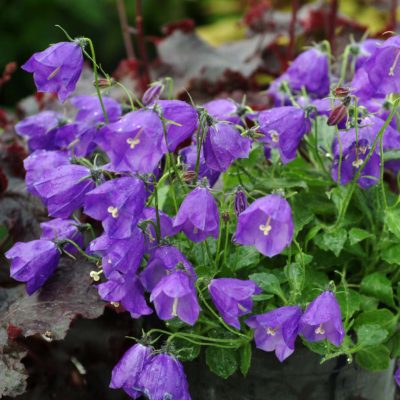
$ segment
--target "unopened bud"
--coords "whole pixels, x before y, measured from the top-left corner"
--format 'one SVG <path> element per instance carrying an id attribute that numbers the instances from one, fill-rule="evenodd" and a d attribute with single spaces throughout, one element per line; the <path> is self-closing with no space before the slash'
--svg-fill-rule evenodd
<path id="1" fill-rule="evenodd" d="M 248 204 L 246 196 L 244 192 L 240 187 L 235 193 L 234 206 L 235 213 L 237 216 L 247 208 Z"/>
<path id="2" fill-rule="evenodd" d="M 327 124 L 330 126 L 338 125 L 343 119 L 347 117 L 348 113 L 347 107 L 343 104 L 339 104 L 333 108 L 328 118 Z"/>
<path id="3" fill-rule="evenodd" d="M 350 88 L 348 87 L 336 87 L 333 91 L 334 96 L 337 97 L 343 98 L 348 96 L 350 92 Z"/>
<path id="4" fill-rule="evenodd" d="M 111 87 L 112 86 L 116 83 L 115 82 L 112 78 L 102 78 L 98 80 L 98 84 L 99 88 L 103 88 L 102 89 Z M 93 81 L 93 86 L 96 86 L 96 81 Z"/>
<path id="5" fill-rule="evenodd" d="M 164 89 L 164 85 L 160 82 L 154 82 L 145 92 L 143 95 L 142 100 L 142 105 L 147 106 L 159 100 L 160 96 L 162 93 Z"/>
<path id="6" fill-rule="evenodd" d="M 196 177 L 196 172 L 194 171 L 188 170 L 190 171 L 186 171 L 183 175 L 183 181 L 186 182 L 192 182 Z"/>
<path id="7" fill-rule="evenodd" d="M 230 216 L 228 211 L 224 211 L 222 214 L 222 218 L 225 223 L 229 221 L 230 220 Z"/>

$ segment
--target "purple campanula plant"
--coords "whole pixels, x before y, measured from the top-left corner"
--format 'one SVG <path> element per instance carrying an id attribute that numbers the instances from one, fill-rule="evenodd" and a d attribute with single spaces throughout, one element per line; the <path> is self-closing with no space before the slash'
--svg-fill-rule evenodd
<path id="1" fill-rule="evenodd" d="M 241 136 L 240 131 L 231 124 L 227 123 L 219 122 L 209 127 L 204 144 L 204 156 L 207 167 L 216 171 L 222 172 L 228 169 L 232 162 L 239 158 L 247 158 L 251 149 L 251 140 L 247 137 Z"/>
<path id="2" fill-rule="evenodd" d="M 293 237 L 294 229 L 292 217 L 292 212 L 289 203 L 284 199 L 278 195 L 269 195 L 256 200 L 239 215 L 235 238 L 236 242 L 243 245 L 252 245 L 256 247 L 258 251 L 267 256 L 272 257 L 282 252 L 291 242 Z"/>
<path id="3" fill-rule="evenodd" d="M 309 342 L 316 342 L 326 339 L 336 346 L 340 346 L 343 340 L 345 332 L 343 327 L 341 311 L 335 296 L 331 291 L 325 291 L 310 303 L 304 313 L 300 321 L 300 332 Z"/>
<path id="4" fill-rule="evenodd" d="M 16 280 L 22 282 L 26 282 L 26 290 L 28 294 L 32 294 L 43 286 L 43 285 L 52 274 L 58 265 L 60 258 L 60 252 L 56 245 L 53 241 L 45 239 L 41 239 L 25 243 L 19 242 L 15 244 L 12 248 L 5 253 L 6 258 L 12 261 L 10 269 L 10 276 Z"/>
<path id="5" fill-rule="evenodd" d="M 124 239 L 129 237 L 134 229 L 144 209 L 146 198 L 146 190 L 143 181 L 137 178 L 129 177 L 122 177 L 105 182 L 86 194 L 84 201 L 84 213 L 97 220 L 101 221 L 106 233 L 110 238 L 117 239 Z"/>
<path id="6" fill-rule="evenodd" d="M 253 316 L 246 320 L 246 324 L 254 330 L 254 338 L 257 347 L 267 352 L 274 351 L 278 359 L 282 362 L 294 352 L 295 346 L 295 342 L 299 329 L 299 322 L 303 311 L 297 306 L 284 306 L 263 314 Z"/>
<path id="7" fill-rule="evenodd" d="M 169 320 L 176 317 L 190 325 L 194 325 L 198 318 L 200 311 L 200 307 L 197 299 L 195 286 L 190 275 L 183 271 L 178 270 L 163 277 L 158 283 L 152 291 L 150 299 L 154 304 L 158 317 L 163 320 Z"/>
<path id="8" fill-rule="evenodd" d="M 240 330 L 240 326 L 239 317 L 251 313 L 253 305 L 252 296 L 261 293 L 261 289 L 251 280 L 242 280 L 230 278 L 220 278 L 218 279 L 213 279 L 208 286 L 209 292 L 215 306 L 226 323 Z"/>
<path id="9" fill-rule="evenodd" d="M 303 110 L 299 108 L 290 106 L 280 107 L 260 112 L 258 116 L 259 130 L 264 136 L 261 140 L 269 145 L 270 147 L 278 149 L 282 162 L 286 164 L 295 158 L 297 149 L 304 135 L 310 131 L 311 125 Z"/>
<path id="10" fill-rule="evenodd" d="M 242 123 L 241 118 L 239 114 L 240 110 L 240 105 L 234 101 L 230 99 L 217 99 L 206 103 L 202 105 L 207 111 L 210 116 L 219 121 L 224 122 L 229 122 L 235 125 L 239 125 Z"/>
<path id="11" fill-rule="evenodd" d="M 174 227 L 182 230 L 189 239 L 195 242 L 203 241 L 209 236 L 218 237 L 219 231 L 219 218 L 218 207 L 214 198 L 207 188 L 203 187 L 198 187 L 188 194 L 181 205 L 174 221 Z M 198 207 L 200 203 L 203 207 Z"/>
<path id="12" fill-rule="evenodd" d="M 152 348 L 139 343 L 137 343 L 125 352 L 123 356 L 113 368 L 111 380 L 109 387 L 113 389 L 117 389 L 122 388 L 131 398 L 136 399 L 142 395 L 141 391 L 137 390 L 137 383 L 145 365 L 152 359 Z"/>
<path id="13" fill-rule="evenodd" d="M 234 205 L 234 206 L 235 213 L 238 217 L 242 211 L 243 212 L 246 209 L 248 205 L 248 201 L 247 200 L 246 195 L 242 189 L 240 188 L 239 187 L 235 194 Z"/>
<path id="14" fill-rule="evenodd" d="M 175 357 L 165 353 L 164 353 L 153 356 L 145 365 L 138 379 L 137 384 L 139 389 L 148 399 L 155 400 L 177 399 L 182 400 L 191 400 L 186 376 L 182 364 Z"/>
<path id="15" fill-rule="evenodd" d="M 46 50 L 34 54 L 21 68 L 28 72 L 33 73 L 35 83 L 38 91 L 43 92 L 57 93 L 59 100 L 63 103 L 69 95 L 74 91 L 78 80 L 81 74 L 83 66 L 83 57 L 81 44 L 77 42 L 61 42 L 50 46 Z"/>

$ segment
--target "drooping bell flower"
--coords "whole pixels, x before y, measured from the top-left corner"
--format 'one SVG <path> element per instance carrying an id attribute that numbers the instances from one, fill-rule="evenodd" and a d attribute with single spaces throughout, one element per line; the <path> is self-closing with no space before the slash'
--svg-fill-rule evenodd
<path id="1" fill-rule="evenodd" d="M 57 218 L 52 220 L 41 223 L 40 225 L 42 232 L 40 239 L 56 240 L 60 240 L 67 239 L 71 240 L 81 247 L 83 246 L 83 238 L 78 228 L 77 222 L 70 219 L 65 219 Z M 75 253 L 77 250 L 72 244 L 68 244 L 64 246 L 65 250 L 71 253 Z"/>
<path id="2" fill-rule="evenodd" d="M 39 92 L 44 92 L 57 93 L 59 100 L 63 103 L 69 95 L 74 91 L 82 71 L 83 65 L 83 55 L 81 45 L 76 42 L 60 42 L 49 47 L 44 51 L 33 54 L 29 60 L 22 66 L 22 69 L 33 74 L 35 84 Z"/>
<path id="3" fill-rule="evenodd" d="M 131 273 L 135 273 L 139 267 L 145 251 L 144 239 L 142 231 L 136 227 L 127 239 L 113 239 L 104 234 L 93 240 L 90 244 L 88 250 L 92 253 L 96 253 L 102 256 L 102 266 L 104 273 L 107 278 L 111 277 L 112 272 L 117 271 L 124 274 Z"/>
<path id="4" fill-rule="evenodd" d="M 343 340 L 345 335 L 340 307 L 334 294 L 330 291 L 325 291 L 316 298 L 309 304 L 300 321 L 300 334 L 302 334 L 307 341 L 316 342 L 326 339 L 336 346 L 340 346 Z"/>
<path id="5" fill-rule="evenodd" d="M 169 320 L 176 317 L 190 325 L 194 325 L 198 319 L 200 308 L 196 294 L 196 290 L 194 284 L 190 275 L 183 271 L 179 270 L 163 277 L 158 283 L 152 291 L 150 299 L 154 304 L 158 317 L 162 320 Z"/>
<path id="6" fill-rule="evenodd" d="M 310 131 L 311 127 L 310 121 L 306 116 L 303 110 L 292 106 L 278 107 L 260 112 L 258 117 L 259 131 L 265 136 L 259 140 L 274 148 L 278 148 L 282 162 L 285 164 L 295 159 L 297 149 L 304 135 Z"/>
<path id="7" fill-rule="evenodd" d="M 186 102 L 178 100 L 159 100 L 156 105 L 160 107 L 162 112 L 162 116 L 166 119 L 166 128 L 168 147 L 171 152 L 175 150 L 180 144 L 192 136 L 195 131 L 196 131 L 198 123 L 198 115 L 196 109 Z"/>
<path id="8" fill-rule="evenodd" d="M 315 47 L 300 54 L 290 65 L 285 74 L 288 80 L 290 88 L 295 91 L 301 91 L 304 86 L 308 93 L 320 98 L 328 95 L 330 87 L 329 66 L 328 54 L 319 48 Z"/>
<path id="9" fill-rule="evenodd" d="M 112 123 L 102 128 L 98 133 L 95 140 L 99 147 L 105 151 L 110 159 L 110 169 L 117 172 L 128 172 L 153 173 L 164 154 L 168 151 L 164 138 L 162 121 L 154 110 L 143 109 L 130 112 L 122 117 L 119 121 Z"/>
<path id="10" fill-rule="evenodd" d="M 256 247 L 258 251 L 268 257 L 272 257 L 282 252 L 291 242 L 293 237 L 294 229 L 291 209 L 289 204 L 285 199 L 278 195 L 273 194 L 262 197 L 256 200 L 239 215 L 235 238 L 236 242 L 243 245 L 252 245 Z"/>
<path id="11" fill-rule="evenodd" d="M 140 277 L 142 283 L 146 290 L 150 292 L 155 288 L 162 278 L 180 269 L 186 272 L 194 283 L 197 277 L 193 267 L 183 254 L 174 246 L 162 246 L 157 248 L 153 251 L 145 269 L 141 272 Z"/>
<path id="12" fill-rule="evenodd" d="M 148 306 L 145 299 L 143 286 L 137 276 L 131 273 L 125 274 L 123 275 L 116 271 L 114 271 L 110 276 L 108 281 L 100 284 L 97 287 L 100 296 L 103 300 L 122 305 L 130 314 L 132 318 L 136 319 L 152 313 L 152 309 Z"/>
<path id="13" fill-rule="evenodd" d="M 208 114 L 217 120 L 223 122 L 221 121 L 229 122 L 235 125 L 239 125 L 242 123 L 241 118 L 239 114 L 240 110 L 240 105 L 234 101 L 230 99 L 215 99 L 202 105 L 207 110 Z"/>
<path id="14" fill-rule="evenodd" d="M 173 236 L 179 231 L 173 227 L 173 221 L 171 217 L 159 210 L 160 226 L 160 231 L 161 239 Z M 149 252 L 158 245 L 156 236 L 156 232 L 154 227 L 152 223 L 148 223 L 145 230 L 146 247 Z M 139 224 L 145 221 L 151 221 L 155 224 L 157 224 L 156 209 L 153 207 L 145 207 L 139 220 Z"/>
<path id="15" fill-rule="evenodd" d="M 231 278 L 221 278 L 219 279 L 213 279 L 210 283 L 208 287 L 211 298 L 215 306 L 226 323 L 240 330 L 240 326 L 239 317 L 251 313 L 253 305 L 252 296 L 261 292 L 261 290 L 252 280 L 243 280 Z"/>
<path id="16" fill-rule="evenodd" d="M 357 52 L 356 58 L 355 69 L 356 71 L 363 66 L 368 59 L 374 52 L 376 49 L 380 47 L 383 43 L 383 41 L 375 39 L 367 39 L 362 42 L 356 45 L 357 47 Z"/>
<path id="17" fill-rule="evenodd" d="M 354 94 L 360 97 L 384 97 L 389 94 L 400 92 L 400 36 L 393 36 L 385 41 L 373 51 L 371 55 L 357 72 L 350 85 Z"/>
<path id="18" fill-rule="evenodd" d="M 68 156 L 66 153 L 59 151 L 52 151 L 38 150 L 28 156 L 24 161 L 24 167 L 26 171 L 25 182 L 28 192 L 37 196 L 39 195 L 34 186 L 35 183 L 44 176 L 47 176 L 48 172 L 52 171 L 56 168 L 62 165 L 70 165 L 70 161 Z"/>
<path id="19" fill-rule="evenodd" d="M 207 178 L 210 186 L 212 187 L 216 182 L 220 176 L 219 172 L 211 169 L 207 166 L 203 152 L 202 148 L 200 152 L 199 162 L 199 166 L 198 175 L 199 179 L 203 178 Z M 195 171 L 197 158 L 197 145 L 191 145 L 181 150 L 180 154 L 182 158 L 184 163 L 187 167 L 188 171 Z"/>
<path id="20" fill-rule="evenodd" d="M 240 131 L 231 124 L 222 122 L 218 122 L 208 128 L 208 130 L 204 144 L 204 154 L 206 165 L 211 169 L 221 172 L 226 171 L 233 161 L 239 158 L 248 158 L 250 152 L 252 141 L 247 137 L 241 136 Z"/>
<path id="21" fill-rule="evenodd" d="M 107 235 L 113 239 L 124 239 L 129 237 L 134 229 L 143 211 L 146 199 L 146 190 L 143 181 L 137 178 L 131 177 L 122 177 L 105 182 L 86 194 L 84 201 L 84 213 L 93 218 L 102 222 L 103 227 Z"/>
<path id="22" fill-rule="evenodd" d="M 174 227 L 179 229 L 184 232 L 189 239 L 195 242 L 200 242 L 205 240 L 208 236 L 212 236 L 216 239 L 218 238 L 219 230 L 219 218 L 218 207 L 214 198 L 207 188 L 203 187 L 198 187 L 188 194 L 182 203 L 174 220 Z"/>
<path id="23" fill-rule="evenodd" d="M 182 364 L 174 357 L 166 353 L 162 353 L 154 356 L 146 363 L 137 381 L 138 388 L 148 399 L 155 400 L 165 400 L 169 399 L 174 400 L 191 400 L 186 376 Z"/>
<path id="24" fill-rule="evenodd" d="M 6 258 L 11 260 L 10 275 L 13 279 L 22 282 L 26 282 L 26 292 L 30 295 L 43 286 L 43 285 L 52 274 L 58 265 L 60 258 L 60 253 L 55 243 L 51 240 L 41 239 L 25 243 L 19 242 L 15 244 L 12 248 L 5 253 Z"/>
<path id="25" fill-rule="evenodd" d="M 117 389 L 122 388 L 131 398 L 136 399 L 143 395 L 140 391 L 134 389 L 138 387 L 137 384 L 138 379 L 141 374 L 144 367 L 150 360 L 152 355 L 152 348 L 143 345 L 139 343 L 137 343 L 125 352 L 123 356 L 113 368 L 111 380 L 109 387 L 113 389 Z"/>
<path id="26" fill-rule="evenodd" d="M 18 134 L 27 138 L 30 151 L 33 151 L 41 149 L 48 150 L 56 150 L 60 148 L 57 144 L 56 140 L 58 131 L 64 126 L 64 132 L 65 130 L 73 132 L 69 134 L 74 135 L 74 127 L 68 126 L 70 125 L 65 126 L 67 119 L 60 113 L 53 111 L 42 111 L 40 113 L 30 116 L 19 122 L 15 125 L 15 129 Z"/>
<path id="27" fill-rule="evenodd" d="M 275 351 L 275 354 L 281 363 L 294 352 L 295 346 L 295 342 L 299 329 L 299 323 L 302 313 L 301 307 L 295 306 L 285 306 L 263 314 L 252 316 L 244 322 L 249 326 L 254 329 L 254 338 L 256 347 L 267 352 Z"/>
<path id="28" fill-rule="evenodd" d="M 267 95 L 271 98 L 275 107 L 279 107 L 288 106 L 292 104 L 290 100 L 287 92 L 284 88 L 284 83 L 288 84 L 289 76 L 288 78 L 287 74 L 283 74 L 273 81 L 271 83 L 266 91 Z"/>
<path id="29" fill-rule="evenodd" d="M 95 183 L 92 177 L 92 172 L 86 166 L 68 164 L 70 165 L 62 165 L 47 171 L 47 174 L 37 178 L 33 185 L 35 190 L 44 202 L 48 209 L 49 215 L 54 217 L 67 218 L 76 210 L 83 206 L 84 195 L 95 187 Z"/>
<path id="30" fill-rule="evenodd" d="M 248 204 L 245 192 L 240 188 L 239 187 L 235 194 L 234 203 L 234 207 L 235 213 L 238 217 L 242 211 L 243 212 L 246 208 L 247 208 Z"/>

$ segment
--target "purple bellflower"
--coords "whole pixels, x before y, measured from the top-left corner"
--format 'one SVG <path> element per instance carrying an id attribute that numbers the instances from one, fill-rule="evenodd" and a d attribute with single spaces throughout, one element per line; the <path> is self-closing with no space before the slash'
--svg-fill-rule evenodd
<path id="1" fill-rule="evenodd" d="M 247 208 L 248 204 L 248 203 L 245 192 L 240 188 L 239 187 L 235 194 L 234 203 L 234 208 L 236 216 L 237 216 Z"/>
<path id="2" fill-rule="evenodd" d="M 106 182 L 86 194 L 84 201 L 84 213 L 93 218 L 102 222 L 103 227 L 107 235 L 113 239 L 124 239 L 129 237 L 134 229 L 144 209 L 146 198 L 146 190 L 143 181 L 137 178 L 131 177 L 120 177 Z"/>
<path id="3" fill-rule="evenodd" d="M 78 111 L 75 117 L 75 121 L 82 122 L 93 125 L 97 123 L 105 122 L 103 113 L 99 99 L 97 96 L 80 95 L 73 97 L 70 101 L 73 106 L 78 109 Z M 119 103 L 112 98 L 106 96 L 102 96 L 103 101 L 104 105 L 108 118 L 110 122 L 114 122 L 118 120 L 122 113 L 121 107 Z"/>
<path id="4" fill-rule="evenodd" d="M 274 194 L 265 196 L 256 200 L 239 215 L 235 238 L 237 243 L 245 245 L 252 245 L 256 247 L 258 251 L 268 257 L 272 257 L 282 252 L 291 242 L 293 237 L 294 229 L 291 209 L 289 204 L 284 198 Z"/>
<path id="5" fill-rule="evenodd" d="M 162 111 L 162 115 L 166 121 L 166 128 L 168 147 L 172 153 L 178 146 L 193 135 L 197 128 L 198 122 L 198 115 L 196 109 L 186 102 L 178 100 L 161 100 L 157 102 L 156 108 L 158 105 Z"/>
<path id="6" fill-rule="evenodd" d="M 198 319 L 200 308 L 196 294 L 196 290 L 191 276 L 183 271 L 179 270 L 163 277 L 158 283 L 152 291 L 150 299 L 154 304 L 158 317 L 162 320 L 169 320 L 176 317 L 190 325 L 194 325 Z"/>
<path id="7" fill-rule="evenodd" d="M 254 329 L 254 337 L 257 348 L 261 349 L 267 352 L 274 351 L 280 362 L 282 362 L 294 352 L 295 346 L 295 342 L 299 328 L 299 322 L 303 311 L 297 306 L 285 306 L 263 314 L 253 316 L 245 321 L 248 326 Z"/>
<path id="8" fill-rule="evenodd" d="M 157 81 L 152 83 L 149 87 L 144 93 L 142 97 L 142 103 L 144 106 L 148 106 L 158 101 L 165 87 L 162 81 Z"/>
<path id="9" fill-rule="evenodd" d="M 295 91 L 301 91 L 304 86 L 308 93 L 320 98 L 326 96 L 329 92 L 330 87 L 328 54 L 317 48 L 312 48 L 300 54 L 291 64 L 285 74 L 288 80 L 290 88 Z"/>
<path id="10" fill-rule="evenodd" d="M 174 221 L 174 227 L 178 228 L 184 232 L 189 239 L 195 242 L 200 242 L 205 240 L 208 236 L 212 236 L 216 239 L 218 238 L 219 230 L 219 220 L 218 207 L 214 198 L 207 188 L 203 187 L 198 187 L 188 194 L 182 203 Z"/>
<path id="11" fill-rule="evenodd" d="M 381 46 L 383 42 L 381 40 L 373 39 L 367 39 L 362 42 L 358 44 L 357 45 L 357 51 L 358 53 L 356 57 L 356 62 L 355 67 L 356 71 L 362 67 L 368 59 L 374 52 L 375 50 Z"/>
<path id="12" fill-rule="evenodd" d="M 311 127 L 310 121 L 306 116 L 303 110 L 299 108 L 291 106 L 284 107 L 278 107 L 260 112 L 258 117 L 259 127 L 260 125 L 259 131 L 265 135 L 261 140 L 270 146 L 279 150 L 280 156 L 283 163 L 287 163 L 295 159 L 297 149 L 304 135 L 310 131 Z"/>
<path id="13" fill-rule="evenodd" d="M 15 244 L 12 248 L 5 253 L 7 259 L 12 260 L 10 270 L 11 277 L 20 282 L 26 282 L 26 290 L 29 295 L 33 294 L 37 290 L 43 285 L 55 270 L 60 260 L 60 253 L 55 243 L 51 240 L 41 239 L 25 243 L 19 242 Z"/>
<path id="14" fill-rule="evenodd" d="M 48 171 L 47 174 L 37 178 L 36 182 L 33 185 L 35 190 L 44 202 L 48 209 L 50 216 L 64 218 L 68 218 L 72 213 L 83 205 L 84 195 L 95 187 L 95 183 L 92 178 L 92 173 L 86 166 L 68 164 L 70 165 L 61 165 Z"/>
<path id="15" fill-rule="evenodd" d="M 43 92 L 57 93 L 59 100 L 63 103 L 69 95 L 74 91 L 82 71 L 83 65 L 83 54 L 80 44 L 75 42 L 60 42 L 49 47 L 44 51 L 33 54 L 31 57 L 21 68 L 28 72 L 33 73 L 34 80 L 38 91 Z"/>
<path id="16" fill-rule="evenodd" d="M 179 267 L 189 275 L 194 283 L 197 277 L 193 267 L 183 254 L 174 246 L 162 246 L 157 248 L 153 251 L 145 269 L 141 272 L 140 277 L 142 283 L 146 290 L 150 292 L 155 288 L 162 278 L 178 270 Z"/>
<path id="17" fill-rule="evenodd" d="M 109 387 L 113 389 L 117 389 L 122 388 L 128 395 L 134 399 L 138 398 L 143 394 L 139 391 L 133 388 L 137 388 L 137 381 L 144 367 L 149 361 L 151 359 L 152 349 L 139 343 L 127 350 L 117 364 L 113 367 L 111 381 Z"/>
<path id="18" fill-rule="evenodd" d="M 400 385 L 400 367 L 398 367 L 395 373 L 394 377 L 396 382 L 399 387 Z"/>
<path id="19" fill-rule="evenodd" d="M 329 291 L 325 291 L 310 303 L 304 313 L 300 321 L 300 332 L 309 342 L 317 342 L 326 339 L 336 346 L 340 346 L 345 336 L 340 307 L 333 293 Z"/>
<path id="20" fill-rule="evenodd" d="M 235 125 L 239 125 L 242 123 L 241 118 L 239 114 L 240 109 L 240 105 L 234 101 L 230 99 L 217 99 L 206 103 L 203 106 L 207 111 L 209 115 L 219 121 L 229 122 Z"/>
<path id="21" fill-rule="evenodd" d="M 219 122 L 209 127 L 204 144 L 204 154 L 206 165 L 211 169 L 221 172 L 226 171 L 231 164 L 238 158 L 248 158 L 250 152 L 252 141 L 247 137 L 241 136 L 240 131 L 231 124 L 229 123 Z"/>
<path id="22" fill-rule="evenodd" d="M 117 172 L 130 172 L 153 173 L 164 154 L 168 151 L 164 138 L 162 121 L 154 110 L 141 109 L 137 111 L 132 111 L 125 115 L 118 121 L 103 127 L 98 133 L 96 137 L 96 143 L 106 152 L 110 159 L 110 169 Z"/>
<path id="23" fill-rule="evenodd" d="M 123 275 L 116 271 L 114 271 L 110 276 L 109 280 L 98 285 L 97 288 L 100 296 L 103 300 L 122 305 L 130 314 L 132 318 L 136 319 L 142 316 L 151 314 L 153 311 L 147 304 L 144 295 L 144 289 L 138 278 L 135 274 L 130 273 Z"/>
<path id="24" fill-rule="evenodd" d="M 191 400 L 186 376 L 182 364 L 174 357 L 165 353 L 162 353 L 154 356 L 145 364 L 137 382 L 138 389 L 149 399 L 154 400 Z"/>
<path id="25" fill-rule="evenodd" d="M 247 314 L 251 312 L 253 305 L 252 296 L 261 293 L 261 289 L 251 280 L 243 280 L 231 278 L 222 278 L 218 279 L 213 279 L 208 286 L 209 292 L 215 306 L 226 323 L 240 330 L 240 326 L 239 317 Z"/>
<path id="26" fill-rule="evenodd" d="M 292 104 L 288 96 L 287 92 L 284 88 L 283 84 L 288 82 L 289 78 L 286 73 L 284 73 L 272 82 L 266 92 L 273 102 L 275 107 L 279 107 L 288 106 Z"/>
<path id="27" fill-rule="evenodd" d="M 111 239 L 108 235 L 104 234 L 92 241 L 89 246 L 89 252 L 101 255 L 102 259 L 102 267 L 105 275 L 108 279 L 115 270 L 123 274 L 130 273 L 135 273 L 139 267 L 145 251 L 143 232 L 139 228 L 135 228 L 127 239 Z"/>

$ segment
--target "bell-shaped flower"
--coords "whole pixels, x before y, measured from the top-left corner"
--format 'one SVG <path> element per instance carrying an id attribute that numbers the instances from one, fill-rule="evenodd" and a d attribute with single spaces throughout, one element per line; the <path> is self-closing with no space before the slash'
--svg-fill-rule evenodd
<path id="1" fill-rule="evenodd" d="M 191 400 L 186 376 L 182 364 L 174 357 L 166 353 L 162 353 L 154 356 L 146 363 L 137 381 L 138 389 L 144 394 L 146 398 L 153 400 L 165 400 L 169 399 L 174 400 Z"/>
<path id="2" fill-rule="evenodd" d="M 129 237 L 134 229 L 144 209 L 146 198 L 146 190 L 143 181 L 137 178 L 131 177 L 123 177 L 107 181 L 86 194 L 84 201 L 84 213 L 96 220 L 102 221 L 103 228 L 109 237 L 115 239 L 124 239 Z"/>
<path id="3" fill-rule="evenodd" d="M 60 253 L 55 243 L 51 240 L 41 239 L 25 243 L 19 242 L 15 244 L 12 248 L 5 253 L 7 259 L 12 260 L 10 270 L 11 277 L 20 282 L 26 282 L 26 292 L 30 295 L 40 288 L 52 274 L 58 265 L 60 258 Z"/>
<path id="4" fill-rule="evenodd" d="M 361 42 L 362 43 L 355 44 L 352 46 L 356 46 L 357 52 L 356 58 L 355 69 L 356 71 L 361 68 L 378 47 L 379 48 L 383 43 L 383 41 L 376 39 L 367 39 Z"/>
<path id="5" fill-rule="evenodd" d="M 72 213 L 83 205 L 84 195 L 95 187 L 95 183 L 92 178 L 92 172 L 86 166 L 68 164 L 64 164 L 47 171 L 47 174 L 39 177 L 33 184 L 35 192 L 39 195 L 46 205 L 50 216 L 64 218 L 68 218 Z"/>
<path id="6" fill-rule="evenodd" d="M 75 121 L 82 122 L 87 124 L 94 125 L 98 123 L 105 122 L 103 112 L 99 98 L 97 96 L 79 95 L 79 96 L 72 97 L 70 101 L 73 106 L 78 109 L 78 111 L 75 117 Z M 113 122 L 118 120 L 122 113 L 122 110 L 120 105 L 117 101 L 112 98 L 106 96 L 102 96 L 103 103 L 108 117 L 109 122 Z"/>
<path id="7" fill-rule="evenodd" d="M 122 117 L 119 121 L 112 123 L 102 128 L 98 133 L 96 137 L 96 142 L 107 154 L 110 159 L 110 169 L 117 172 L 128 172 L 153 173 L 164 154 L 167 152 L 167 148 L 164 137 L 162 121 L 154 110 L 142 109 L 130 112 Z"/>
<path id="8" fill-rule="evenodd" d="M 209 115 L 219 121 L 230 122 L 235 125 L 239 125 L 242 123 L 240 114 L 240 105 L 234 101 L 230 99 L 217 99 L 206 103 L 202 105 L 207 111 Z"/>
<path id="9" fill-rule="evenodd" d="M 295 342 L 299 329 L 299 322 L 303 311 L 297 306 L 284 306 L 263 314 L 256 315 L 251 317 L 245 321 L 248 326 L 254 329 L 254 338 L 256 347 L 267 352 L 275 351 L 277 358 L 282 362 L 294 352 L 295 346 Z"/>
<path id="10" fill-rule="evenodd" d="M 82 71 L 83 65 L 83 55 L 81 45 L 76 42 L 61 42 L 50 46 L 44 51 L 33 54 L 29 60 L 21 68 L 33 74 L 35 84 L 39 92 L 44 92 L 57 93 L 59 100 L 62 102 L 74 91 Z"/>
<path id="11" fill-rule="evenodd" d="M 235 241 L 240 244 L 247 245 L 252 245 L 256 247 L 258 251 L 268 257 L 272 257 L 282 252 L 291 242 L 293 237 L 294 229 L 291 209 L 289 203 L 283 198 L 278 195 L 268 195 L 256 200 L 239 215 L 235 237 Z"/>
<path id="12" fill-rule="evenodd" d="M 221 172 L 226 171 L 229 166 L 238 158 L 248 158 L 251 149 L 252 141 L 247 137 L 241 136 L 241 132 L 232 125 L 233 124 L 222 122 L 217 122 L 208 128 L 208 130 L 204 144 L 204 154 L 206 165 L 211 169 Z"/>
<path id="13" fill-rule="evenodd" d="M 113 368 L 111 380 L 109 387 L 113 389 L 117 389 L 122 388 L 131 398 L 136 399 L 143 395 L 140 391 L 136 390 L 139 377 L 141 375 L 142 371 L 151 358 L 152 354 L 152 348 L 143 345 L 139 343 L 137 343 L 125 352 L 123 356 Z"/>
<path id="14" fill-rule="evenodd" d="M 290 65 L 285 74 L 288 80 L 290 88 L 295 91 L 301 91 L 304 87 L 308 93 L 320 98 L 328 95 L 330 87 L 329 66 L 328 54 L 316 47 L 305 51 L 298 56 Z"/>
<path id="15" fill-rule="evenodd" d="M 140 276 L 141 281 L 146 290 L 150 292 L 155 288 L 162 278 L 180 269 L 185 271 L 191 278 L 194 283 L 197 277 L 193 267 L 183 254 L 174 246 L 162 246 L 157 248 L 153 251 L 145 268 L 141 273 Z"/>
<path id="16" fill-rule="evenodd" d="M 200 310 L 200 308 L 196 294 L 196 290 L 191 276 L 183 271 L 179 270 L 163 277 L 158 283 L 152 291 L 150 299 L 154 304 L 158 317 L 162 320 L 169 320 L 176 317 L 190 325 L 194 325 L 198 318 Z"/>
<path id="17" fill-rule="evenodd" d="M 214 198 L 207 188 L 203 187 L 198 187 L 188 194 L 182 203 L 174 220 L 174 227 L 179 228 L 191 240 L 195 242 L 200 242 L 205 240 L 208 236 L 212 236 L 217 239 L 219 232 L 219 218 L 218 207 Z"/>
<path id="18" fill-rule="evenodd" d="M 317 342 L 326 339 L 336 346 L 340 346 L 344 338 L 345 333 L 342 321 L 342 317 L 340 307 L 334 294 L 330 291 L 325 291 L 310 303 L 304 313 L 300 321 L 300 332 L 308 342 Z"/>
<path id="19" fill-rule="evenodd" d="M 105 275 L 108 279 L 114 271 L 117 271 L 124 274 L 129 273 L 135 273 L 138 269 L 142 260 L 145 250 L 144 239 L 142 231 L 136 227 L 127 239 L 112 239 L 106 233 L 91 241 L 89 247 L 89 252 L 101 255 L 102 259 L 102 267 Z"/>
<path id="20" fill-rule="evenodd" d="M 295 159 L 297 149 L 304 135 L 310 131 L 311 127 L 310 121 L 306 116 L 303 110 L 299 108 L 291 106 L 278 107 L 260 112 L 258 118 L 259 130 L 264 136 L 260 141 L 267 143 L 270 147 L 278 149 L 283 163 L 287 163 Z"/>
<path id="21" fill-rule="evenodd" d="M 210 283 L 208 287 L 211 298 L 215 306 L 226 323 L 240 330 L 240 326 L 239 317 L 251 313 L 253 305 L 252 296 L 261 292 L 261 290 L 252 280 L 243 280 L 231 278 L 221 278 L 219 279 L 213 279 Z"/>
<path id="22" fill-rule="evenodd" d="M 136 319 L 142 316 L 151 314 L 153 311 L 147 304 L 145 299 L 143 286 L 136 275 L 132 273 L 121 274 L 115 270 L 110 276 L 108 281 L 102 283 L 97 286 L 98 292 L 100 296 L 103 300 L 111 302 L 115 305 L 122 305 L 124 309 L 128 311 L 132 318 Z"/>
<path id="23" fill-rule="evenodd" d="M 196 109 L 186 102 L 178 100 L 159 100 L 156 106 L 161 108 L 163 117 L 166 121 L 166 128 L 168 147 L 171 152 L 175 150 L 181 143 L 190 138 L 197 129 L 198 121 L 198 115 Z"/>

